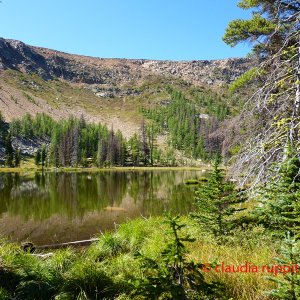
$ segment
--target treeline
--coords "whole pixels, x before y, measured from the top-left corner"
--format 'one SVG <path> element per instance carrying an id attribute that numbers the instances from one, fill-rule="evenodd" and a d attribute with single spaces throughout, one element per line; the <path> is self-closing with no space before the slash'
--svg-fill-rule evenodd
<path id="1" fill-rule="evenodd" d="M 148 118 L 153 120 L 158 129 L 159 132 L 168 132 L 170 145 L 176 149 L 184 151 L 187 155 L 205 160 L 209 160 L 210 159 L 220 152 L 221 142 L 219 138 L 214 134 L 218 128 L 221 120 L 229 113 L 229 110 L 225 104 L 216 106 L 213 105 L 214 101 L 210 95 L 206 100 L 205 96 L 199 96 L 197 102 L 202 105 L 205 102 L 210 108 L 210 112 L 214 109 L 219 112 L 218 117 L 201 114 L 195 103 L 193 103 L 185 98 L 182 93 L 174 90 L 170 87 L 166 88 L 171 97 L 171 101 L 165 106 L 157 106 L 154 108 L 142 108 L 142 113 Z"/>
<path id="2" fill-rule="evenodd" d="M 15 154 L 18 150 L 12 148 L 12 142 L 13 138 L 38 139 L 42 146 L 36 152 L 35 159 L 36 165 L 61 167 L 94 166 L 102 167 L 119 166 L 143 166 L 166 165 L 174 165 L 175 161 L 174 157 L 168 153 L 164 155 L 160 149 L 158 149 L 156 141 L 157 135 L 156 127 L 148 126 L 143 120 L 140 128 L 139 133 L 134 134 L 130 139 L 126 140 L 120 131 L 114 131 L 114 128 L 109 129 L 104 125 L 91 123 L 87 123 L 83 117 L 79 119 L 70 116 L 67 120 L 56 121 L 46 114 L 38 114 L 34 117 L 28 114 L 21 119 L 14 120 L 5 128 L 1 125 L 3 133 L 2 137 L 5 142 L 5 159 L 6 165 L 12 167 L 17 166 L 13 158 Z"/>

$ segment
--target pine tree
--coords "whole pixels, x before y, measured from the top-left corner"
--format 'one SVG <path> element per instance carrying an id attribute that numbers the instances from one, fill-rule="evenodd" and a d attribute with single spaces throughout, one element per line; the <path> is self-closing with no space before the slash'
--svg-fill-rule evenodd
<path id="1" fill-rule="evenodd" d="M 35 154 L 35 158 L 34 156 L 35 160 L 36 167 L 37 166 L 39 166 L 41 162 L 41 153 L 40 149 L 38 149 Z"/>
<path id="2" fill-rule="evenodd" d="M 58 147 L 59 161 L 61 166 L 76 166 L 78 163 L 78 152 L 79 134 L 79 130 L 78 125 L 77 125 L 75 120 L 71 119 L 70 119 L 66 125 L 66 127 L 60 137 L 60 139 Z"/>
<path id="3" fill-rule="evenodd" d="M 101 167 L 105 165 L 107 156 L 107 141 L 103 138 L 99 138 L 98 146 L 97 157 L 97 163 L 99 167 Z"/>
<path id="4" fill-rule="evenodd" d="M 78 165 L 79 157 L 79 127 L 78 125 L 74 125 L 71 131 L 72 143 L 71 148 L 71 166 L 76 166 Z"/>
<path id="5" fill-rule="evenodd" d="M 144 119 L 142 122 L 140 132 L 141 130 L 141 142 L 140 147 L 141 145 L 140 154 L 140 161 L 144 164 L 142 165 L 146 166 L 149 164 L 150 158 L 150 150 L 147 137 L 147 129 Z"/>
<path id="6" fill-rule="evenodd" d="M 284 267 L 284 271 L 280 270 L 283 276 L 270 277 L 268 278 L 278 286 L 269 292 L 269 294 L 272 298 L 286 300 L 296 300 L 300 299 L 300 276 L 299 272 L 300 254 L 300 249 L 299 242 L 297 242 L 288 234 L 285 240 L 279 257 L 276 258 L 276 266 Z"/>
<path id="7" fill-rule="evenodd" d="M 238 194 L 233 184 L 225 181 L 225 179 L 219 166 L 220 164 L 220 158 L 216 158 L 213 165 L 213 170 L 209 177 L 207 182 L 200 185 L 200 186 L 196 191 L 196 203 L 196 211 L 190 215 L 204 228 L 209 231 L 218 239 L 222 240 L 224 236 L 228 234 L 234 222 L 229 218 L 233 216 L 233 214 L 242 209 L 236 207 L 237 204 L 245 201 L 245 198 Z"/>
<path id="8" fill-rule="evenodd" d="M 113 166 L 116 165 L 117 157 L 117 150 L 118 152 L 117 145 L 118 147 L 117 142 L 115 136 L 114 130 L 112 128 L 109 134 L 108 141 L 107 159 L 105 160 L 108 162 L 109 166 Z"/>
<path id="9" fill-rule="evenodd" d="M 300 205 L 299 201 L 300 197 L 300 162 L 298 158 L 289 147 L 286 151 L 286 156 L 284 162 L 273 167 L 273 173 L 277 174 L 267 182 L 266 186 L 260 189 L 259 194 L 260 207 L 255 210 L 254 215 L 258 217 L 260 222 L 264 224 L 268 228 L 276 232 L 280 235 L 284 235 L 288 231 L 298 239 L 300 226 Z"/>
<path id="10" fill-rule="evenodd" d="M 33 119 L 31 115 L 27 113 L 23 118 L 21 124 L 21 132 L 22 136 L 26 137 L 27 138 L 32 138 L 34 136 L 34 132 L 33 123 L 34 125 Z"/>
<path id="11" fill-rule="evenodd" d="M 14 150 L 13 150 L 11 134 L 9 131 L 5 138 L 5 165 L 9 167 L 14 167 L 14 162 L 13 164 L 14 156 Z"/>
<path id="12" fill-rule="evenodd" d="M 218 284 L 214 282 L 210 283 L 206 282 L 202 272 L 204 265 L 199 262 L 189 261 L 186 257 L 188 253 L 185 243 L 191 243 L 195 241 L 188 235 L 182 236 L 181 230 L 187 225 L 180 224 L 180 216 L 173 217 L 167 214 L 166 221 L 170 228 L 167 233 L 171 236 L 171 239 L 161 253 L 161 260 L 154 260 L 145 256 L 141 252 L 135 256 L 141 261 L 142 265 L 143 278 L 138 283 L 136 289 L 138 295 L 142 295 L 149 299 L 180 299 L 184 300 L 190 299 L 189 294 L 196 295 L 202 299 L 216 299 L 222 292 L 222 287 Z M 204 264 L 208 268 L 214 266 L 214 262 L 210 264 Z"/>
<path id="13" fill-rule="evenodd" d="M 129 140 L 128 145 L 129 143 L 129 158 L 131 161 L 133 166 L 139 166 L 140 162 L 140 141 L 137 134 L 135 133 Z"/>
<path id="14" fill-rule="evenodd" d="M 5 127 L 5 122 L 1 112 L 0 110 L 0 138 L 1 140 L 4 139 Z"/>
<path id="15" fill-rule="evenodd" d="M 47 154 L 47 152 L 45 144 L 43 144 L 41 148 L 40 154 L 41 158 L 40 157 L 41 161 L 42 168 L 43 170 L 45 165 Z"/>
<path id="16" fill-rule="evenodd" d="M 149 162 L 152 167 L 154 164 L 154 158 L 157 147 L 156 140 L 157 129 L 154 124 L 151 124 L 147 129 L 148 142 L 150 153 L 150 162 Z"/>
<path id="17" fill-rule="evenodd" d="M 300 5 L 299 0 L 241 0 L 238 5 L 240 8 L 253 11 L 251 18 L 246 20 L 238 19 L 230 22 L 223 38 L 227 44 L 234 46 L 239 43 L 250 42 L 253 46 L 252 56 L 258 64 L 244 74 L 234 83 L 232 91 L 245 85 L 249 88 L 250 81 L 256 89 L 251 98 L 247 100 L 241 116 L 247 132 L 247 141 L 235 161 L 235 174 L 244 174 L 245 180 L 251 181 L 253 186 L 268 180 L 270 167 L 274 162 L 283 162 L 284 152 L 288 143 L 299 150 L 300 92 L 300 38 L 299 31 Z"/>
<path id="18" fill-rule="evenodd" d="M 14 156 L 14 163 L 15 167 L 20 167 L 21 159 L 21 154 L 19 149 L 16 149 Z"/>
<path id="19" fill-rule="evenodd" d="M 59 165 L 59 154 L 58 150 L 59 148 L 59 144 L 61 133 L 58 124 L 55 125 L 57 126 L 54 126 L 51 136 L 51 140 L 49 148 L 49 162 L 56 167 L 60 166 Z"/>
<path id="20" fill-rule="evenodd" d="M 127 144 L 125 139 L 124 139 L 120 130 L 119 129 L 116 133 L 117 149 L 117 165 L 120 166 L 125 166 L 127 161 L 127 157 L 128 153 L 127 152 Z"/>

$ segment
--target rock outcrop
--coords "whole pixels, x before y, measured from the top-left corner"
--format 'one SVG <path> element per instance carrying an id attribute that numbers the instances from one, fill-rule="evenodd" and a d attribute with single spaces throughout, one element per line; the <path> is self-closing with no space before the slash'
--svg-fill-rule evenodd
<path id="1" fill-rule="evenodd" d="M 239 58 L 221 60 L 173 61 L 146 60 L 142 59 L 137 60 L 125 59 L 105 59 L 69 54 L 48 49 L 30 46 L 18 41 L 0 38 L 0 70 L 11 69 L 17 70 L 28 73 L 36 73 L 46 80 L 55 78 L 59 78 L 76 83 L 95 84 L 126 84 L 132 82 L 141 82 L 146 77 L 150 75 L 163 75 L 182 79 L 196 85 L 202 84 L 217 85 L 230 83 L 234 79 L 248 69 L 251 62 L 249 59 Z"/>

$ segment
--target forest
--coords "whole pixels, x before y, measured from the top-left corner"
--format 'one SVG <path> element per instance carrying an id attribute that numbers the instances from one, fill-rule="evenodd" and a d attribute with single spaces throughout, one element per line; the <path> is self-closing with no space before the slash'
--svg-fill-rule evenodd
<path id="1" fill-rule="evenodd" d="M 167 86 L 165 90 L 170 94 L 171 98 L 170 104 L 165 107 L 158 106 L 154 108 L 142 108 L 141 111 L 146 117 L 154 121 L 154 128 L 160 133 L 167 132 L 169 136 L 169 144 L 174 148 L 183 151 L 186 155 L 208 161 L 221 152 L 221 145 L 222 141 L 220 139 L 212 138 L 211 134 L 217 131 L 221 124 L 221 121 L 230 116 L 230 112 L 229 107 L 226 103 L 226 99 L 214 99 L 209 93 L 196 97 L 196 104 L 186 99 L 183 94 Z M 206 108 L 209 114 L 201 114 L 197 107 Z"/>
<path id="2" fill-rule="evenodd" d="M 119 130 L 115 132 L 113 128 L 109 129 L 104 125 L 91 123 L 87 123 L 84 118 L 78 119 L 71 117 L 67 120 L 55 121 L 49 116 L 45 114 L 37 114 L 34 118 L 28 114 L 21 119 L 14 120 L 7 125 L 2 118 L 0 128 L 5 148 L 5 165 L 9 167 L 16 167 L 20 166 L 21 158 L 20 150 L 12 148 L 12 138 L 24 138 L 28 140 L 38 139 L 42 144 L 35 154 L 35 162 L 37 166 L 71 167 L 75 167 L 79 166 L 83 167 L 94 166 L 100 167 L 123 166 L 146 166 L 163 165 L 170 166 L 175 165 L 175 159 L 168 154 L 167 158 L 156 145 L 156 134 L 154 126 L 148 126 L 142 121 L 139 134 L 135 134 L 127 141 Z"/>
<path id="3" fill-rule="evenodd" d="M 189 100 L 180 92 L 169 86 L 164 87 L 172 100 L 167 106 L 157 104 L 155 108 L 141 107 L 140 111 L 144 116 L 138 133 L 133 134 L 128 140 L 124 138 L 120 130 L 115 132 L 113 128 L 108 129 L 106 125 L 97 124 L 86 122 L 83 116 L 79 119 L 71 116 L 66 120 L 56 121 L 44 113 L 38 114 L 34 117 L 28 114 L 7 124 L 0 113 L 0 130 L 5 148 L 4 164 L 8 167 L 19 167 L 22 159 L 22 154 L 18 148 L 12 146 L 12 139 L 24 138 L 28 140 L 39 140 L 42 144 L 35 155 L 36 165 L 44 167 L 89 167 L 93 166 L 100 167 L 123 166 L 170 166 L 183 165 L 182 161 L 176 160 L 174 150 L 182 151 L 186 157 L 208 161 L 221 152 L 222 139 L 210 135 L 218 130 L 223 120 L 230 116 L 230 110 L 226 102 L 212 97 L 209 93 L 195 96 L 195 103 Z M 168 137 L 168 149 L 163 152 L 157 141 L 158 135 L 164 135 Z M 205 108 L 211 115 L 200 113 Z"/>

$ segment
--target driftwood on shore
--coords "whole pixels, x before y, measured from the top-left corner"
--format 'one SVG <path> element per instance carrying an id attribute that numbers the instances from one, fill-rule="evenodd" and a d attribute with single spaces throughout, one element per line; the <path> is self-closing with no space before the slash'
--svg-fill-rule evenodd
<path id="1" fill-rule="evenodd" d="M 42 254 L 38 254 L 32 253 L 33 256 L 43 259 L 46 259 L 51 257 L 55 254 L 53 252 L 49 252 L 49 253 Z"/>
<path id="2" fill-rule="evenodd" d="M 54 244 L 52 244 L 37 246 L 31 243 L 26 243 L 22 245 L 22 249 L 27 252 L 33 253 L 37 250 L 53 249 L 57 249 L 61 248 L 70 247 L 75 246 L 73 247 L 80 246 L 85 246 L 89 245 L 94 242 L 100 240 L 97 238 L 91 238 L 93 239 L 82 240 L 69 242 Z"/>
<path id="3" fill-rule="evenodd" d="M 74 246 L 85 246 L 89 245 L 94 242 L 100 240 L 97 238 L 92 238 L 92 239 L 76 241 L 61 243 L 57 244 L 53 244 L 38 246 L 36 246 L 36 249 L 55 249 L 67 247 Z"/>

